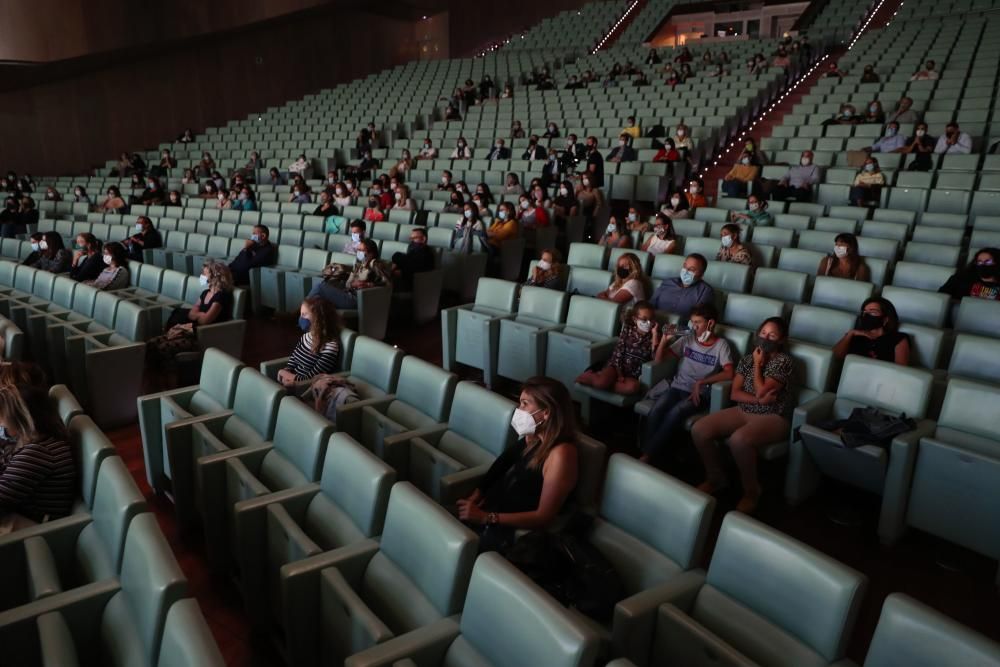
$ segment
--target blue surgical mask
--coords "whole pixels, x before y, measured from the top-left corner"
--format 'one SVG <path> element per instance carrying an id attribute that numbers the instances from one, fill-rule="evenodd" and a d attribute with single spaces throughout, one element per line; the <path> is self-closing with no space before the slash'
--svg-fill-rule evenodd
<path id="1" fill-rule="evenodd" d="M 874 164 L 870 163 L 864 165 L 864 170 L 867 172 L 873 172 L 875 168 Z"/>
<path id="2" fill-rule="evenodd" d="M 209 284 L 209 281 L 207 276 L 203 274 L 202 273 L 199 277 L 199 283 L 202 288 L 207 288 Z"/>
<path id="3" fill-rule="evenodd" d="M 353 233 L 352 232 L 351 237 L 353 243 L 357 243 L 360 242 L 361 238 L 361 234 L 359 233 Z"/>
<path id="4" fill-rule="evenodd" d="M 679 273 L 679 276 L 683 285 L 687 286 L 691 286 L 695 281 L 695 274 L 692 272 L 682 268 Z"/>
<path id="5" fill-rule="evenodd" d="M 896 136 L 897 132 L 896 128 L 891 128 L 891 127 L 886 130 L 886 136 L 891 137 Z"/>
<path id="6" fill-rule="evenodd" d="M 308 332 L 311 328 L 311 322 L 309 318 L 300 317 L 298 321 L 298 325 L 300 329 L 304 332 Z"/>
<path id="7" fill-rule="evenodd" d="M 465 210 L 464 213 L 464 217 L 467 219 L 471 219 L 472 217 L 472 211 L 470 210 Z"/>
<path id="8" fill-rule="evenodd" d="M 358 251 L 356 254 L 357 261 L 362 263 L 366 260 L 366 255 L 364 251 Z"/>

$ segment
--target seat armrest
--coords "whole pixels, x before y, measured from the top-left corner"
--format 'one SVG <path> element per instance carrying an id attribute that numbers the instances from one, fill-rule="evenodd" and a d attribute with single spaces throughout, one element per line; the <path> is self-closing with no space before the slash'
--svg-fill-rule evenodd
<path id="1" fill-rule="evenodd" d="M 421 438 L 432 435 L 437 435 L 438 439 L 448 428 L 447 423 L 437 423 L 420 428 L 382 437 L 382 447 L 381 458 L 397 471 L 409 469 L 409 451 L 410 441 L 414 438 Z"/>
<path id="2" fill-rule="evenodd" d="M 303 486 L 295 487 L 266 494 L 237 502 L 235 508 L 236 514 L 262 511 L 270 504 L 284 504 L 303 500 L 307 501 L 316 495 L 320 490 L 319 484 L 314 483 Z"/>
<path id="3" fill-rule="evenodd" d="M 439 502 L 446 507 L 453 506 L 457 500 L 464 498 L 472 494 L 482 481 L 489 469 L 491 464 L 483 464 L 483 465 L 466 468 L 447 475 L 440 479 Z"/>
<path id="4" fill-rule="evenodd" d="M 88 513 L 72 515 L 21 529 L 0 537 L 0 550 L 13 545 L 17 545 L 25 539 L 29 537 L 41 536 L 47 539 L 58 534 L 71 535 L 73 540 L 84 527 L 92 521 L 91 515 Z"/>
<path id="5" fill-rule="evenodd" d="M 710 393 L 710 412 L 713 413 L 730 407 L 734 404 L 731 399 L 732 382 L 731 379 L 711 384 Z"/>
<path id="6" fill-rule="evenodd" d="M 281 358 L 274 359 L 267 361 L 261 362 L 259 368 L 260 372 L 271 380 L 277 381 L 277 372 L 287 365 L 289 357 L 283 357 Z"/>
<path id="7" fill-rule="evenodd" d="M 642 365 L 640 377 L 640 383 L 648 390 L 665 378 L 671 376 L 675 373 L 678 361 L 676 357 L 671 356 L 666 359 L 658 363 L 654 361 L 647 362 Z"/>
<path id="8" fill-rule="evenodd" d="M 66 608 L 82 606 L 90 609 L 98 617 L 102 614 L 103 608 L 107 601 L 122 589 L 117 577 L 88 584 L 34 601 L 0 613 L 0 630 L 36 618 L 41 615 L 55 611 L 61 611 L 66 612 Z"/>
<path id="9" fill-rule="evenodd" d="M 395 398 L 395 394 L 388 394 L 383 397 L 376 397 L 345 404 L 337 408 L 337 417 L 336 422 L 337 430 L 345 433 L 360 442 L 362 438 L 362 417 L 365 407 L 371 407 L 381 413 Z"/>
<path id="10" fill-rule="evenodd" d="M 612 634 L 613 655 L 624 656 L 637 664 L 648 664 L 648 658 L 652 645 L 658 610 L 662 604 L 671 603 L 683 610 L 690 609 L 705 580 L 705 572 L 701 570 L 692 570 L 680 574 L 664 583 L 631 596 L 617 603 L 614 612 Z"/>
<path id="11" fill-rule="evenodd" d="M 924 419 L 918 422 L 916 428 L 900 435 L 893 439 L 890 446 L 889 463 L 886 472 L 878 533 L 884 544 L 895 544 L 905 531 L 907 506 L 920 442 L 922 438 L 933 436 L 936 428 L 936 421 Z"/>
<path id="12" fill-rule="evenodd" d="M 831 392 L 826 392 L 809 401 L 798 406 L 794 409 L 792 420 L 791 437 L 793 441 L 798 439 L 797 430 L 803 425 L 816 423 L 830 418 L 837 395 Z"/>
<path id="13" fill-rule="evenodd" d="M 410 660 L 417 665 L 435 665 L 442 664 L 447 650 L 460 633 L 459 624 L 455 618 L 445 618 L 397 637 L 348 657 L 344 663 L 345 667 L 392 667 L 404 664 L 404 660 Z"/>

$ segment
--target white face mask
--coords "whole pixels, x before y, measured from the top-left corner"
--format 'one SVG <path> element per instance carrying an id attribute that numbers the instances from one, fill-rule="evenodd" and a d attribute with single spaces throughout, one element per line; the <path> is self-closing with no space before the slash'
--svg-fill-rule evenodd
<path id="1" fill-rule="evenodd" d="M 356 254 L 357 261 L 363 264 L 366 258 L 366 255 L 364 251 L 357 251 Z"/>
<path id="2" fill-rule="evenodd" d="M 339 187 L 335 189 L 336 195 L 341 196 L 343 195 L 343 188 L 339 188 Z"/>
<path id="3" fill-rule="evenodd" d="M 733 244 L 733 238 L 730 234 L 725 236 L 721 237 L 721 243 L 722 247 L 727 248 L 731 247 Z"/>
<path id="4" fill-rule="evenodd" d="M 619 146 L 623 147 L 626 145 L 626 141 L 624 140 L 620 140 L 619 142 Z"/>
<path id="5" fill-rule="evenodd" d="M 563 187 L 559 189 L 559 192 L 561 196 L 567 196 L 568 194 L 568 189 L 564 187 Z"/>
<path id="6" fill-rule="evenodd" d="M 606 230 L 607 234 L 611 234 L 615 232 L 617 227 L 613 224 L 609 224 L 606 228 Z"/>
<path id="7" fill-rule="evenodd" d="M 104 256 L 103 254 L 103 260 L 105 264 L 110 266 L 112 262 L 112 257 L 109 255 L 105 254 Z"/>
<path id="8" fill-rule="evenodd" d="M 543 271 L 548 271 L 552 268 L 550 262 L 544 260 L 540 260 L 536 263 L 538 268 Z"/>
<path id="9" fill-rule="evenodd" d="M 684 137 L 686 133 L 685 130 L 681 129 L 678 129 L 676 133 L 677 136 L 680 137 Z"/>
<path id="10" fill-rule="evenodd" d="M 711 338 L 712 334 L 711 330 L 707 329 L 704 332 L 697 336 L 697 340 L 702 343 L 705 343 Z"/>
<path id="11" fill-rule="evenodd" d="M 923 129 L 919 130 L 916 130 L 916 133 L 915 133 L 917 137 L 923 137 L 925 134 L 925 130 L 921 130 Z"/>
<path id="12" fill-rule="evenodd" d="M 530 202 L 528 201 L 522 201 L 521 203 L 521 207 L 526 210 L 530 207 Z"/>
<path id="13" fill-rule="evenodd" d="M 629 213 L 628 216 L 628 220 L 631 222 L 635 222 L 637 219 L 637 215 L 634 213 Z"/>
<path id="14" fill-rule="evenodd" d="M 447 177 L 442 177 L 441 180 L 442 184 L 447 185 L 449 182 L 449 178 Z"/>
<path id="15" fill-rule="evenodd" d="M 807 157 L 803 157 L 800 161 L 801 166 L 809 166 L 811 163 L 811 159 Z"/>
<path id="16" fill-rule="evenodd" d="M 396 193 L 395 194 L 395 199 L 398 201 L 402 199 L 402 194 L 398 192 Z"/>
<path id="17" fill-rule="evenodd" d="M 199 283 L 202 288 L 207 288 L 209 284 L 209 280 L 207 276 L 203 274 L 202 273 L 199 277 Z"/>
<path id="18" fill-rule="evenodd" d="M 690 186 L 689 190 L 692 194 L 696 194 L 700 191 L 700 187 L 696 185 L 691 185 L 693 186 Z"/>
<path id="19" fill-rule="evenodd" d="M 680 278 L 682 283 L 686 286 L 692 285 L 695 281 L 695 274 L 692 272 L 682 268 L 679 273 Z"/>
<path id="20" fill-rule="evenodd" d="M 257 234 L 253 234 L 251 237 L 251 241 L 255 243 L 259 243 L 260 241 L 260 236 Z"/>
<path id="21" fill-rule="evenodd" d="M 541 410 L 530 413 L 517 407 L 514 412 L 511 419 L 511 425 L 519 438 L 534 434 L 537 426 L 533 416 Z"/>
<path id="22" fill-rule="evenodd" d="M 745 166 L 750 164 L 750 159 L 748 158 L 742 158 L 741 160 L 741 164 Z"/>
<path id="23" fill-rule="evenodd" d="M 671 205 L 675 207 L 679 205 L 680 201 L 680 197 L 674 197 L 672 198 L 671 199 Z"/>
<path id="24" fill-rule="evenodd" d="M 141 224 L 136 224 L 135 226 L 135 230 L 137 233 L 141 233 L 143 230 L 143 225 Z"/>
<path id="25" fill-rule="evenodd" d="M 588 187 L 590 186 L 590 182 L 588 179 L 584 179 L 582 182 L 583 186 Z"/>
<path id="26" fill-rule="evenodd" d="M 647 333 L 651 331 L 652 325 L 652 321 L 648 320 L 637 320 L 636 325 L 638 330 L 643 333 Z"/>
<path id="27" fill-rule="evenodd" d="M 507 211 L 505 210 L 499 210 L 498 215 L 499 219 L 503 220 L 507 219 L 508 215 Z"/>
<path id="28" fill-rule="evenodd" d="M 351 237 L 353 243 L 357 243 L 360 242 L 361 238 L 361 234 L 359 233 L 353 233 L 352 232 Z"/>
<path id="29" fill-rule="evenodd" d="M 760 206 L 760 204 L 755 202 L 753 203 L 749 203 L 747 208 L 751 211 L 755 211 L 759 210 Z"/>
<path id="30" fill-rule="evenodd" d="M 32 251 L 37 252 L 40 250 L 40 243 L 36 242 L 32 242 L 31 245 Z"/>
<path id="31" fill-rule="evenodd" d="M 472 211 L 470 210 L 466 210 L 462 213 L 466 219 L 471 219 L 472 217 Z"/>
<path id="32" fill-rule="evenodd" d="M 848 249 L 843 246 L 835 245 L 834 249 L 834 253 L 836 257 L 841 258 L 846 257 L 848 253 Z"/>

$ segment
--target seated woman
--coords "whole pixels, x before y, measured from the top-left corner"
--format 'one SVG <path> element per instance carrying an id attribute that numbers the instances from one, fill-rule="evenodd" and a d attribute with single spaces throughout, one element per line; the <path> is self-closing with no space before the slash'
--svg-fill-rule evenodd
<path id="1" fill-rule="evenodd" d="M 0 423 L 7 438 L 3 452 L 4 465 L 0 467 L 0 534 L 69 515 L 77 492 L 76 468 L 73 455 L 63 423 L 49 402 L 46 388 L 20 383 L 16 386 L 5 383 L 0 389 Z"/>
<path id="2" fill-rule="evenodd" d="M 183 201 L 182 196 L 180 192 L 176 190 L 173 190 L 168 193 L 168 197 L 166 203 L 165 201 L 165 206 L 170 207 L 183 207 Z"/>
<path id="3" fill-rule="evenodd" d="M 669 137 L 664 139 L 663 145 L 654 156 L 653 162 L 676 162 L 681 160 L 681 155 L 677 150 L 673 139 Z"/>
<path id="4" fill-rule="evenodd" d="M 532 377 L 524 383 L 511 424 L 519 439 L 517 443 L 504 451 L 492 464 L 478 488 L 469 497 L 457 501 L 458 517 L 480 534 L 479 551 L 507 552 L 514 543 L 516 530 L 545 531 L 559 517 L 577 484 L 578 473 L 577 432 L 572 401 L 569 392 L 562 383 L 548 377 Z"/>
<path id="5" fill-rule="evenodd" d="M 283 386 L 290 387 L 301 381 L 309 380 L 319 374 L 330 374 L 339 370 L 340 343 L 339 337 L 340 329 L 339 314 L 332 303 L 318 296 L 310 296 L 303 301 L 300 307 L 299 327 L 303 333 L 284 368 L 278 371 L 277 379 Z"/>
<path id="6" fill-rule="evenodd" d="M 751 156 L 748 152 L 744 151 L 737 162 L 724 177 L 722 187 L 723 193 L 728 197 L 742 197 L 746 195 L 748 184 L 752 189 L 760 174 L 760 167 L 754 164 Z"/>
<path id="7" fill-rule="evenodd" d="M 504 202 L 498 208 L 497 215 L 486 230 L 486 235 L 488 243 L 486 250 L 494 257 L 498 254 L 503 242 L 519 237 L 520 227 L 515 215 L 511 204 Z"/>
<path id="8" fill-rule="evenodd" d="M 444 207 L 443 212 L 448 213 L 462 213 L 466 204 L 464 197 L 461 192 L 453 190 L 450 195 L 450 202 Z"/>
<path id="9" fill-rule="evenodd" d="M 38 245 L 39 253 L 38 261 L 34 264 L 35 268 L 53 273 L 64 273 L 70 270 L 72 255 L 64 246 L 61 235 L 55 232 L 45 232 Z"/>
<path id="10" fill-rule="evenodd" d="M 520 225 L 525 228 L 543 227 L 548 226 L 549 222 L 548 214 L 542 204 L 533 196 L 526 194 L 522 194 L 519 198 L 519 207 L 517 213 L 517 220 Z"/>
<path id="11" fill-rule="evenodd" d="M 176 371 L 176 358 L 179 353 L 196 351 L 199 347 L 196 331 L 197 327 L 230 321 L 232 314 L 234 284 L 232 275 L 227 265 L 223 262 L 207 259 L 204 264 L 199 280 L 203 289 L 197 302 L 190 307 L 178 307 L 169 318 L 163 334 L 149 339 L 146 344 L 146 360 L 149 368 L 170 374 Z M 168 377 L 167 386 L 172 385 Z"/>
<path id="12" fill-rule="evenodd" d="M 123 240 L 122 244 L 126 248 L 129 260 L 140 262 L 144 262 L 144 250 L 159 248 L 163 245 L 162 237 L 158 231 L 154 226 L 150 218 L 146 216 L 139 216 L 136 221 L 134 234 L 128 238 Z"/>
<path id="13" fill-rule="evenodd" d="M 560 183 L 557 194 L 553 202 L 554 215 L 558 218 L 565 219 L 574 216 L 578 213 L 577 201 L 574 192 L 572 182 L 565 180 Z"/>
<path id="14" fill-rule="evenodd" d="M 207 180 L 205 184 L 202 192 L 199 196 L 199 198 L 207 200 L 217 200 L 221 193 L 219 187 L 211 180 Z"/>
<path id="15" fill-rule="evenodd" d="M 307 204 L 311 203 L 310 194 L 297 183 L 293 187 L 288 200 L 289 203 L 303 204 Z"/>
<path id="16" fill-rule="evenodd" d="M 394 201 L 392 207 L 393 210 L 411 211 L 416 211 L 416 204 L 411 196 L 409 187 L 405 185 L 399 185 L 394 195 Z"/>
<path id="17" fill-rule="evenodd" d="M 787 386 L 794 368 L 793 358 L 784 352 L 788 334 L 788 326 L 784 319 L 776 317 L 765 320 L 759 328 L 757 341 L 753 351 L 741 359 L 737 366 L 730 396 L 737 405 L 715 412 L 696 422 L 692 430 L 692 437 L 706 471 L 706 481 L 698 487 L 703 492 L 715 494 L 728 486 L 728 479 L 723 467 L 718 441 L 726 438 L 741 477 L 744 494 L 736 507 L 737 511 L 749 514 L 756 509 L 762 489 L 757 478 L 757 447 L 788 438 L 790 427 L 788 416 L 790 405 Z"/>
<path id="18" fill-rule="evenodd" d="M 44 233 L 36 232 L 30 235 L 29 240 L 31 248 L 31 252 L 22 260 L 21 264 L 30 267 L 36 267 L 41 257 L 41 243 L 44 237 Z"/>
<path id="19" fill-rule="evenodd" d="M 868 106 L 862 122 L 864 123 L 877 124 L 881 125 L 885 124 L 885 114 L 880 100 L 873 100 Z"/>
<path id="20" fill-rule="evenodd" d="M 269 183 L 272 185 L 285 185 L 286 181 L 279 170 L 275 167 L 269 168 Z"/>
<path id="21" fill-rule="evenodd" d="M 491 218 L 494 217 L 494 212 L 490 207 L 490 206 L 485 200 L 485 195 L 477 193 L 472 196 L 472 202 L 478 209 L 482 216 Z"/>
<path id="22" fill-rule="evenodd" d="M 666 333 L 654 324 L 652 343 L 657 364 L 671 355 L 679 359 L 674 376 L 670 381 L 665 380 L 650 393 L 659 392 L 648 417 L 642 440 L 642 461 L 655 463 L 666 449 L 671 446 L 687 419 L 700 411 L 708 411 L 712 384 L 733 379 L 735 355 L 728 341 L 717 336 L 715 332 L 718 316 L 715 307 L 710 302 L 693 306 L 688 321 L 690 332 L 681 337 Z"/>
<path id="23" fill-rule="evenodd" d="M 656 215 L 655 222 L 653 226 L 653 234 L 646 239 L 640 249 L 654 255 L 661 254 L 674 254 L 677 249 L 676 235 L 670 218 L 660 212 Z"/>
<path id="24" fill-rule="evenodd" d="M 206 151 L 204 152 L 201 160 L 196 166 L 198 172 L 201 177 L 209 177 L 216 168 L 216 164 L 210 153 Z"/>
<path id="25" fill-rule="evenodd" d="M 353 205 L 355 201 L 343 182 L 337 182 L 334 186 L 333 191 L 332 204 L 338 207 L 342 210 L 344 207 Z M 322 195 L 327 194 L 329 199 L 329 193 L 326 191 L 321 191 L 320 196 L 320 201 L 323 201 Z"/>
<path id="26" fill-rule="evenodd" d="M 881 171 L 877 159 L 870 156 L 865 159 L 864 166 L 856 175 L 849 193 L 850 205 L 859 207 L 878 206 L 880 200 L 882 189 L 886 184 L 885 176 Z"/>
<path id="27" fill-rule="evenodd" d="M 638 256 L 633 253 L 624 253 L 617 258 L 615 275 L 609 288 L 595 295 L 598 299 L 613 301 L 631 306 L 640 301 L 644 301 L 652 292 L 650 284 L 642 269 Z"/>
<path id="28" fill-rule="evenodd" d="M 84 187 L 80 185 L 76 185 L 74 189 L 74 203 L 83 203 L 90 204 L 91 200 Z"/>
<path id="29" fill-rule="evenodd" d="M 455 233 L 450 247 L 463 253 L 482 252 L 486 251 L 488 246 L 485 230 L 485 226 L 481 218 L 478 207 L 473 202 L 467 202 L 462 208 L 461 215 L 456 222 Z M 513 219 L 512 207 L 506 203 L 499 206 L 496 218 L 502 221 Z M 460 197 L 460 193 L 452 193 Z"/>
<path id="30" fill-rule="evenodd" d="M 76 249 L 73 256 L 70 269 L 70 277 L 77 282 L 91 281 L 97 278 L 104 269 L 102 246 L 101 242 L 91 233 L 79 233 L 75 239 Z"/>
<path id="31" fill-rule="evenodd" d="M 529 273 L 525 286 L 531 286 L 555 289 L 559 284 L 561 277 L 561 255 L 557 249 L 552 248 L 543 250 L 538 261 L 533 269 Z"/>
<path id="32" fill-rule="evenodd" d="M 502 194 L 509 195 L 523 195 L 524 189 L 517 174 L 508 172 Z"/>
<path id="33" fill-rule="evenodd" d="M 685 219 L 690 218 L 692 213 L 688 204 L 687 198 L 680 192 L 675 192 L 670 195 L 670 199 L 661 206 L 660 213 L 671 219 Z"/>
<path id="34" fill-rule="evenodd" d="M 750 195 L 747 199 L 747 209 L 744 211 L 732 211 L 730 217 L 731 221 L 735 223 L 746 224 L 757 226 L 770 226 L 774 224 L 774 218 L 767 210 L 768 206 L 768 202 L 756 195 Z"/>
<path id="35" fill-rule="evenodd" d="M 124 246 L 117 242 L 109 242 L 103 246 L 103 261 L 105 268 L 95 279 L 84 281 L 84 284 L 89 285 L 103 291 L 111 291 L 125 288 L 129 286 L 130 276 L 128 265 L 128 258 Z"/>
<path id="36" fill-rule="evenodd" d="M 300 154 L 295 161 L 288 166 L 286 170 L 291 174 L 295 174 L 301 176 L 305 174 L 310 165 L 309 161 L 305 154 Z"/>
<path id="37" fill-rule="evenodd" d="M 614 350 L 608 362 L 598 369 L 592 367 L 576 378 L 576 383 L 623 395 L 632 395 L 640 390 L 639 379 L 643 364 L 653 359 L 652 329 L 655 324 L 655 312 L 652 304 L 645 301 L 639 301 L 623 316 L 623 326 Z"/>
<path id="38" fill-rule="evenodd" d="M 363 220 L 370 222 L 381 222 L 386 220 L 386 217 L 380 207 L 380 202 L 378 198 L 374 196 L 370 197 L 370 198 L 362 216 Z"/>
<path id="39" fill-rule="evenodd" d="M 720 233 L 721 239 L 721 246 L 716 256 L 717 261 L 748 265 L 753 266 L 753 260 L 750 251 L 740 239 L 741 231 L 740 226 L 734 223 L 727 223 L 722 228 Z"/>
<path id="40" fill-rule="evenodd" d="M 456 146 L 450 154 L 450 159 L 471 159 L 473 155 L 472 151 L 464 137 L 459 137 L 456 143 Z"/>
<path id="41" fill-rule="evenodd" d="M 63 199 L 62 194 L 55 188 L 49 185 L 46 189 L 45 200 L 50 201 L 61 202 Z"/>
<path id="42" fill-rule="evenodd" d="M 316 284 L 310 292 L 309 297 L 318 296 L 330 302 L 340 310 L 355 310 L 358 304 L 357 292 L 362 289 L 388 284 L 390 280 L 389 269 L 379 260 L 379 250 L 377 242 L 369 238 L 361 239 L 356 255 L 357 260 L 350 272 L 346 274 L 346 267 L 335 263 L 324 269 L 323 281 Z"/>
<path id="43" fill-rule="evenodd" d="M 854 328 L 847 332 L 833 347 L 834 354 L 840 359 L 852 354 L 908 366 L 910 357 L 911 347 L 909 336 L 899 331 L 899 319 L 894 305 L 889 301 L 880 297 L 871 297 L 864 302 Z"/>
<path id="44" fill-rule="evenodd" d="M 337 215 L 338 211 L 328 192 L 324 190 L 318 194 L 319 204 L 313 212 L 313 215 L 321 216 L 325 218 L 333 215 Z"/>
<path id="45" fill-rule="evenodd" d="M 957 300 L 969 296 L 992 300 L 1000 300 L 1000 249 L 988 247 L 978 251 L 970 264 L 950 277 L 947 281 L 938 291 L 950 295 Z"/>
<path id="46" fill-rule="evenodd" d="M 626 226 L 615 216 L 611 216 L 606 229 L 598 241 L 599 246 L 615 248 L 632 248 L 632 239 Z"/>
<path id="47" fill-rule="evenodd" d="M 395 178 L 405 178 L 409 171 L 415 165 L 409 150 L 403 149 L 400 159 L 390 168 L 389 173 L 390 177 Z"/>
<path id="48" fill-rule="evenodd" d="M 857 238 L 853 234 L 847 233 L 840 233 L 835 238 L 834 254 L 826 256 L 820 263 L 817 270 L 817 276 L 828 276 L 861 281 L 871 281 L 870 269 L 859 254 Z"/>
<path id="49" fill-rule="evenodd" d="M 689 209 L 695 209 L 708 206 L 707 200 L 703 193 L 703 184 L 698 180 L 692 180 L 689 185 L 685 195 Z"/>
<path id="50" fill-rule="evenodd" d="M 123 198 L 117 186 L 110 186 L 107 191 L 107 197 L 97 208 L 97 212 L 112 213 L 124 213 L 128 205 Z"/>

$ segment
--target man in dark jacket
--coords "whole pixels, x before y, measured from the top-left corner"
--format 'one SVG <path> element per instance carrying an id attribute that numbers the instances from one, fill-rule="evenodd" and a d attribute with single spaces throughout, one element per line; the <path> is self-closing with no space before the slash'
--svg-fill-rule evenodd
<path id="1" fill-rule="evenodd" d="M 240 286 L 250 285 L 250 271 L 254 268 L 275 265 L 277 257 L 275 246 L 269 242 L 269 229 L 263 225 L 258 225 L 253 228 L 251 239 L 246 242 L 244 248 L 229 265 L 235 285 Z"/>

